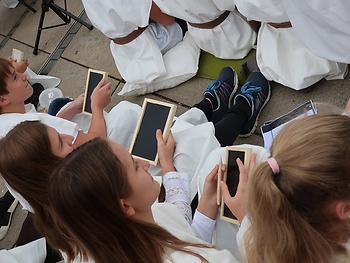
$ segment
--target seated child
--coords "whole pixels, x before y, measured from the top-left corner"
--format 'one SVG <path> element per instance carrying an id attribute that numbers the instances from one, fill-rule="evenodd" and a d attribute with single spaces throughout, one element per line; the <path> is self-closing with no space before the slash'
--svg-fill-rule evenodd
<path id="1" fill-rule="evenodd" d="M 310 263 L 349 262 L 350 258 L 349 244 L 350 236 L 350 146 L 350 117 L 341 115 L 326 115 L 322 116 L 312 116 L 290 122 L 278 135 L 271 146 L 271 157 L 257 167 L 247 180 L 247 172 L 241 173 L 239 186 L 241 193 L 239 197 L 233 198 L 229 195 L 226 185 L 222 182 L 222 189 L 224 193 L 224 201 L 230 209 L 242 223 L 238 235 L 238 241 L 244 258 L 249 262 L 283 262 L 303 262 Z"/>

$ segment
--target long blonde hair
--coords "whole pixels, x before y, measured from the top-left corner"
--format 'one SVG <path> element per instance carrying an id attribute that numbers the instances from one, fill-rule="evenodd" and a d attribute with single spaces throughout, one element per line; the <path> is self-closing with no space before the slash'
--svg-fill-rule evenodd
<path id="1" fill-rule="evenodd" d="M 266 262 L 271 263 L 324 263 L 337 262 L 336 257 L 343 256 L 350 261 L 350 257 L 344 245 L 350 236 L 350 220 L 341 220 L 328 208 L 334 201 L 350 201 L 350 118 L 346 116 L 336 115 L 314 116 L 293 122 L 283 129 L 274 141 L 271 150 L 271 156 L 275 158 L 280 168 L 280 172 L 274 175 L 267 162 L 258 166 L 249 183 L 247 213 L 251 222 L 245 241 L 246 254 L 248 263 Z"/>

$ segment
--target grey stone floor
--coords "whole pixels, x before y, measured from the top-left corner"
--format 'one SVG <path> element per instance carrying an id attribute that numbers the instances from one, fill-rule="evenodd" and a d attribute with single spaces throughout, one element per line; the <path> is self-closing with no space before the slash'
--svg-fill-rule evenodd
<path id="1" fill-rule="evenodd" d="M 117 91 L 122 87 L 121 79 L 109 51 L 109 40 L 96 29 L 91 31 L 82 26 L 57 61 L 49 67 L 43 69 L 50 75 L 60 77 L 62 81 L 59 87 L 67 97 L 75 97 L 84 91 L 85 81 L 88 68 L 94 68 L 108 72 L 113 85 L 118 86 Z M 30 66 L 34 71 L 39 72 L 48 60 L 52 52 L 57 52 L 57 48 L 72 24 L 43 31 L 39 47 L 39 53 L 36 57 L 32 54 L 37 26 L 39 21 L 40 12 L 33 13 L 28 11 L 24 6 L 19 6 L 14 9 L 6 9 L 0 3 L 0 57 L 10 57 L 12 48 L 16 48 L 24 51 L 25 55 L 29 60 Z M 299 104 L 311 99 L 317 102 L 330 103 L 342 108 L 350 96 L 350 76 L 346 80 L 332 81 L 321 81 L 308 91 L 297 92 L 272 82 L 272 96 L 271 100 L 261 115 L 260 123 L 278 116 L 290 110 Z M 196 77 L 175 88 L 137 97 L 119 97 L 115 91 L 109 109 L 122 100 L 127 100 L 141 104 L 144 97 L 148 97 L 177 104 L 177 115 L 183 113 L 192 105 L 202 99 L 202 94 L 210 80 Z M 16 210 L 12 224 L 7 236 L 0 243 L 0 248 L 9 248 L 16 240 L 23 221 L 27 214 L 18 206 Z M 236 140 L 236 144 L 247 143 L 262 145 L 262 139 L 258 132 L 249 138 Z M 71 12 L 78 16 L 83 8 L 80 0 L 68 1 L 68 7 Z M 45 21 L 46 26 L 61 22 L 53 12 L 48 12 Z M 33 0 L 31 5 L 39 11 L 41 1 Z M 56 0 L 56 4 L 62 4 L 64 0 Z M 0 181 L 0 194 L 4 186 Z"/>

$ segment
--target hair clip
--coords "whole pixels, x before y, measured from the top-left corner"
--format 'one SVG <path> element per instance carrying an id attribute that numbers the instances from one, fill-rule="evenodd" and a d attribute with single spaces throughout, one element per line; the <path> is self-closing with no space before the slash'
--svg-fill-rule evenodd
<path id="1" fill-rule="evenodd" d="M 267 159 L 267 161 L 272 170 L 273 174 L 275 175 L 279 173 L 280 171 L 279 165 L 278 164 L 275 158 L 274 157 L 270 157 L 272 158 Z"/>

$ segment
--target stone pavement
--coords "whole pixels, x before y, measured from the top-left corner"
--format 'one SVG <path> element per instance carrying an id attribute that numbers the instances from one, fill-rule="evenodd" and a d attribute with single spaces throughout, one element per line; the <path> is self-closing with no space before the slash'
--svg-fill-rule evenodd
<path id="1" fill-rule="evenodd" d="M 84 91 L 85 84 L 88 67 L 109 72 L 110 80 L 117 89 L 112 98 L 112 102 L 107 111 L 122 100 L 128 100 L 141 105 L 144 98 L 148 97 L 177 104 L 177 115 L 184 112 L 194 104 L 202 99 L 202 94 L 210 80 L 196 77 L 182 84 L 175 88 L 137 97 L 121 97 L 117 95 L 123 83 L 115 65 L 109 49 L 109 40 L 96 29 L 91 31 L 73 21 L 69 25 L 42 31 L 38 56 L 32 54 L 37 28 L 39 21 L 41 4 L 40 0 L 27 1 L 39 12 L 33 13 L 23 6 L 19 5 L 14 9 L 7 9 L 0 4 L 0 57 L 9 57 L 13 48 L 21 49 L 29 60 L 31 69 L 38 73 L 44 73 L 59 77 L 62 81 L 59 87 L 67 97 L 76 97 Z M 350 76 L 346 80 L 328 81 L 322 80 L 306 91 L 298 92 L 272 82 L 272 98 L 262 114 L 259 123 L 276 117 L 304 102 L 311 99 L 317 102 L 325 102 L 343 108 L 350 97 Z M 10 248 L 16 239 L 26 214 L 18 206 L 9 232 L 5 239 L 0 241 L 0 248 Z M 67 2 L 69 11 L 78 16 L 82 14 L 83 8 L 81 1 L 76 0 Z M 262 145 L 262 138 L 257 130 L 255 134 L 245 139 L 238 139 L 235 144 L 248 143 Z M 51 11 L 45 17 L 45 26 L 61 23 L 60 19 Z M 63 6 L 63 0 L 58 0 L 54 2 Z M 0 195 L 4 186 L 0 183 Z"/>

